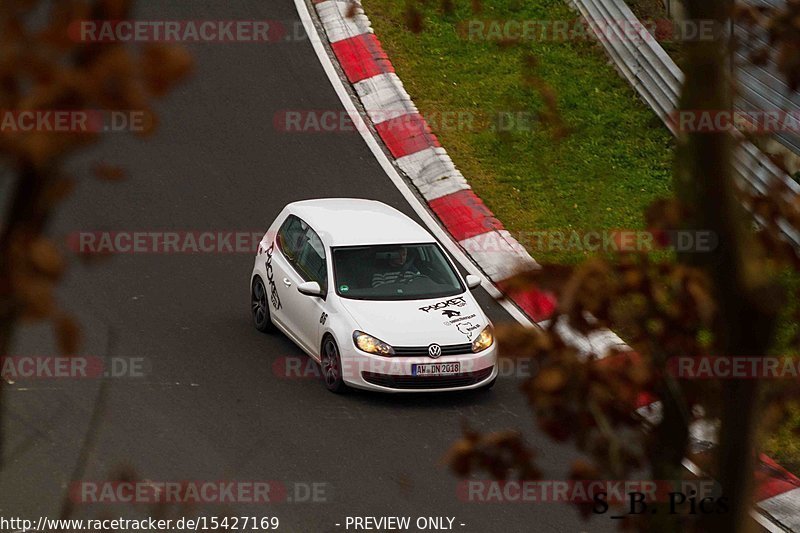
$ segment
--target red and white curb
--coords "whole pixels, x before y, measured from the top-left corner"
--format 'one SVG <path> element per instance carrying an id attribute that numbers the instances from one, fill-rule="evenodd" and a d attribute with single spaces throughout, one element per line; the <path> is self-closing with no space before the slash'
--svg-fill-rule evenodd
<path id="1" fill-rule="evenodd" d="M 558 304 L 554 295 L 537 289 L 504 292 L 505 283 L 517 273 L 540 268 L 538 264 L 473 191 L 417 109 L 384 50 L 358 0 L 294 0 L 302 17 L 309 7 L 304 2 L 310 1 L 326 36 L 330 52 L 339 68 L 339 73 L 354 90 L 350 95 L 365 111 L 392 164 L 407 177 L 453 241 L 496 287 L 490 294 L 508 298 L 535 323 L 544 324 L 553 317 Z M 753 518 L 770 531 L 800 531 L 800 480 L 763 455 L 756 476 L 759 513 L 753 512 Z M 559 324 L 559 328 L 584 353 L 603 353 L 608 346 L 624 346 L 624 342 L 610 330 L 586 338 Z M 692 427 L 693 441 L 706 442 L 715 438 L 713 428 Z M 640 413 L 657 416 L 658 406 L 651 398 L 642 398 Z M 317 30 L 312 21 L 304 19 L 310 35 L 314 36 Z M 686 460 L 688 470 L 699 473 L 697 466 Z M 344 100 L 345 96 L 340 94 L 345 106 L 351 110 L 355 107 Z M 366 131 L 365 138 L 369 146 L 371 133 Z M 323 59 L 322 52 L 317 48 L 318 55 Z"/>
<path id="2" fill-rule="evenodd" d="M 761 455 L 759 466 L 756 473 L 756 499 L 760 510 L 775 523 L 787 531 L 800 531 L 800 479 L 783 468 L 765 455 Z"/>
<path id="3" fill-rule="evenodd" d="M 411 181 L 444 227 L 493 283 L 502 290 L 504 282 L 518 272 L 539 268 L 538 264 L 510 234 L 473 191 L 462 174 L 457 169 L 422 116 L 418 112 L 382 47 L 360 5 L 346 0 L 313 0 L 313 4 L 329 41 L 331 49 L 344 75 L 355 91 L 377 134 L 389 152 L 394 163 Z M 551 318 L 556 306 L 555 296 L 541 291 L 532 290 L 506 295 L 536 322 Z"/>

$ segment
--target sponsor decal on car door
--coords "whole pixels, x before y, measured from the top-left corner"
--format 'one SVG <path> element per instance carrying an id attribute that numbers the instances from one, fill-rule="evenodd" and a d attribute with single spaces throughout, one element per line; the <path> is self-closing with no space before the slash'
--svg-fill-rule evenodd
<path id="1" fill-rule="evenodd" d="M 268 285 L 268 290 L 270 297 L 270 302 L 274 310 L 278 311 L 281 307 L 281 302 L 275 281 L 274 269 L 272 263 L 275 245 L 274 240 L 271 245 L 266 250 L 266 259 L 265 266 Z"/>
<path id="2" fill-rule="evenodd" d="M 273 242 L 266 252 L 267 257 L 265 265 L 267 278 L 267 290 L 269 295 L 271 307 L 271 312 L 276 322 L 285 327 L 290 328 L 291 326 L 288 319 L 286 305 L 286 296 L 289 291 L 291 283 L 287 285 L 287 273 L 291 268 L 287 261 Z"/>

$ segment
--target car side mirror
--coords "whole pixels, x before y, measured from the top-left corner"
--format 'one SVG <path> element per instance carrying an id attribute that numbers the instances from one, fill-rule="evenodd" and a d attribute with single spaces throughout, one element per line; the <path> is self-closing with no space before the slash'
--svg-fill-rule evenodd
<path id="1" fill-rule="evenodd" d="M 318 297 L 323 297 L 323 292 L 318 282 L 314 281 L 311 281 L 302 283 L 297 286 L 297 290 L 302 294 L 309 296 Z"/>
<path id="2" fill-rule="evenodd" d="M 481 279 L 480 277 L 475 275 L 470 274 L 466 276 L 466 282 L 469 289 L 472 290 L 480 286 L 481 284 Z"/>

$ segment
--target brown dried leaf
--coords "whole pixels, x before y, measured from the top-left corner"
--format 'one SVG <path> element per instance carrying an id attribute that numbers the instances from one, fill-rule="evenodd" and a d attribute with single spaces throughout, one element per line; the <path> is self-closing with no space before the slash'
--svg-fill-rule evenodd
<path id="1" fill-rule="evenodd" d="M 534 388 L 539 392 L 551 394 L 560 391 L 565 387 L 568 381 L 568 378 L 562 369 L 557 367 L 550 367 L 542 369 L 534 380 Z"/>
<path id="2" fill-rule="evenodd" d="M 141 62 L 142 75 L 146 86 L 150 93 L 156 96 L 163 96 L 167 93 L 178 83 L 187 77 L 191 73 L 193 66 L 193 59 L 184 47 L 159 44 L 144 47 Z"/>
<path id="3" fill-rule="evenodd" d="M 552 348 L 552 341 L 548 332 L 535 328 L 526 328 L 520 325 L 513 325 L 499 324 L 496 328 L 495 336 L 501 352 L 504 357 L 515 358 L 535 357 L 541 352 L 546 351 Z"/>
<path id="4" fill-rule="evenodd" d="M 471 459 L 474 449 L 472 442 L 466 439 L 459 439 L 450 448 L 443 459 L 444 463 L 449 465 L 452 470 L 457 476 L 462 477 L 469 476 L 471 469 Z"/>
<path id="5" fill-rule="evenodd" d="M 71 194 L 75 187 L 75 182 L 73 178 L 63 176 L 54 179 L 48 184 L 43 196 L 42 203 L 45 208 L 53 208 Z"/>
<path id="6" fill-rule="evenodd" d="M 118 166 L 105 163 L 96 163 L 92 169 L 93 174 L 99 179 L 105 181 L 117 182 L 125 180 L 128 176 L 124 169 Z"/>
<path id="7" fill-rule="evenodd" d="M 455 5 L 453 0 L 441 0 L 441 7 L 443 14 L 450 16 L 454 14 L 455 10 Z"/>
<path id="8" fill-rule="evenodd" d="M 355 17 L 358 13 L 358 7 L 359 7 L 358 3 L 352 0 L 348 3 L 348 7 L 346 13 L 346 18 L 351 19 Z"/>
<path id="9" fill-rule="evenodd" d="M 32 267 L 40 273 L 50 278 L 54 279 L 58 278 L 63 271 L 64 267 L 64 261 L 62 255 L 53 243 L 48 239 L 41 237 L 31 242 L 28 247 L 28 257 Z"/>
<path id="10" fill-rule="evenodd" d="M 422 15 L 418 8 L 409 2 L 404 13 L 405 24 L 408 29 L 414 33 L 421 33 L 424 28 L 424 20 Z"/>
<path id="11" fill-rule="evenodd" d="M 54 286 L 52 280 L 43 277 L 25 276 L 17 279 L 14 285 L 15 294 L 21 306 L 21 314 L 24 319 L 29 320 L 40 320 L 51 316 L 55 311 L 55 304 L 53 296 Z"/>
<path id="12" fill-rule="evenodd" d="M 77 352 L 81 343 L 81 330 L 76 320 L 71 316 L 65 314 L 61 314 L 54 318 L 53 323 L 55 333 L 58 347 L 62 354 L 67 355 L 73 355 Z"/>
<path id="13" fill-rule="evenodd" d="M 573 480 L 593 480 L 600 479 L 601 477 L 599 470 L 597 466 L 585 459 L 581 458 L 575 460 L 572 464 L 570 470 L 569 478 Z"/>

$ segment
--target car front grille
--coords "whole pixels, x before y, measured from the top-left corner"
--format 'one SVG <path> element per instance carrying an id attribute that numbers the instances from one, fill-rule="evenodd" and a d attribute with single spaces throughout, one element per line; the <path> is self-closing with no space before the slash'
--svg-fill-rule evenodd
<path id="1" fill-rule="evenodd" d="M 488 378 L 491 374 L 493 370 L 493 366 L 474 372 L 457 374 L 446 376 L 425 376 L 391 375 L 368 372 L 362 372 L 363 379 L 369 383 L 380 386 L 396 389 L 420 389 L 453 388 L 474 385 Z"/>
<path id="2" fill-rule="evenodd" d="M 395 356 L 407 357 L 416 356 L 428 356 L 428 346 L 409 346 L 401 347 L 393 346 Z M 462 343 L 464 344 L 441 345 L 442 352 L 442 356 L 472 354 L 472 343 Z"/>

